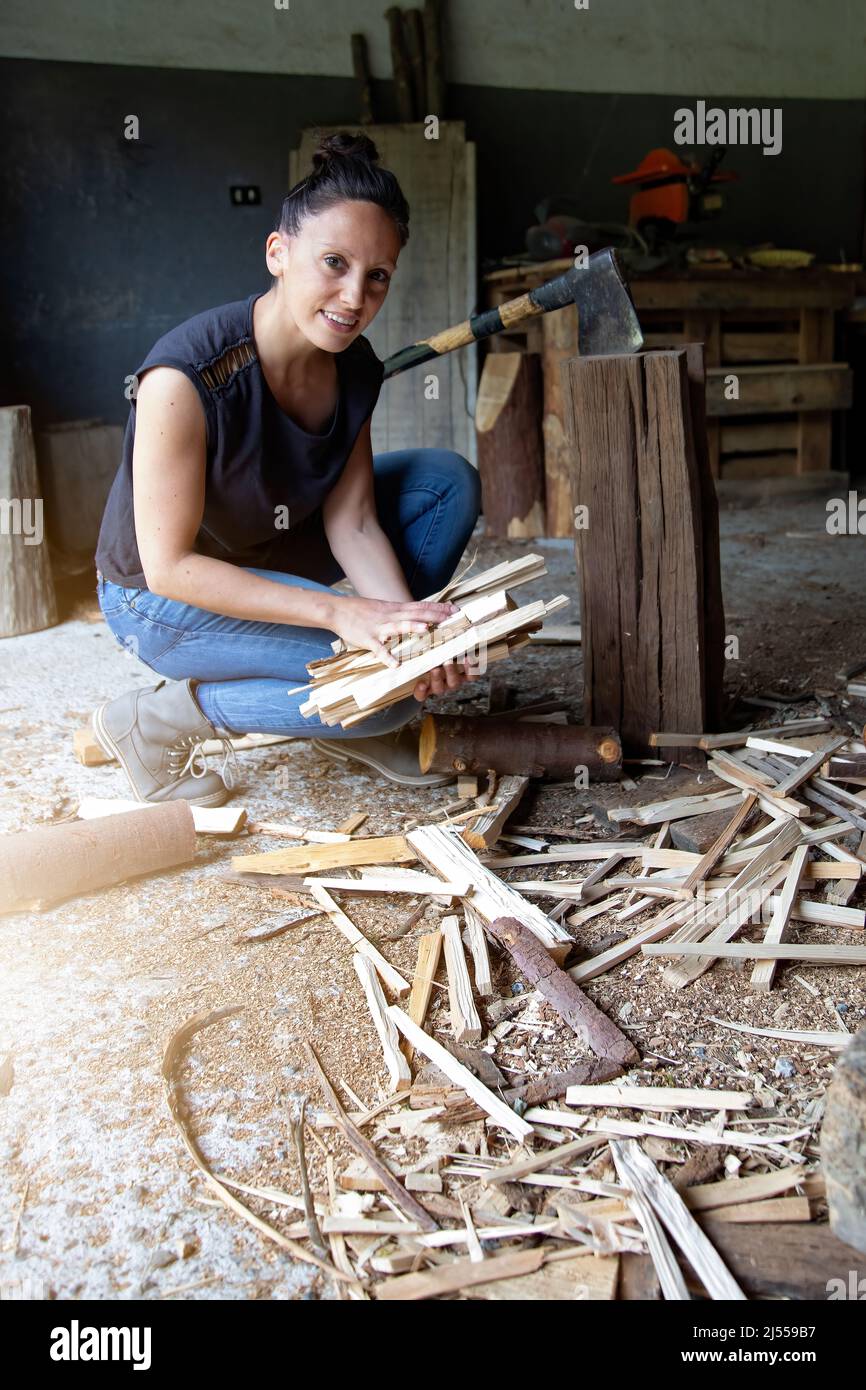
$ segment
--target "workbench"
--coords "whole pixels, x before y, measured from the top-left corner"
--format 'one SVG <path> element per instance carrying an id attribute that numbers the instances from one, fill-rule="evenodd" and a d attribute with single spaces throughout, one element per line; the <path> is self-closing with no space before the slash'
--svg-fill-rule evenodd
<path id="1" fill-rule="evenodd" d="M 852 399 L 852 374 L 846 362 L 835 360 L 836 316 L 850 309 L 857 287 L 856 277 L 819 268 L 795 271 L 724 270 L 692 272 L 661 272 L 630 276 L 630 286 L 648 348 L 677 347 L 696 340 L 705 343 L 710 464 L 715 477 L 723 481 L 766 478 L 797 479 L 805 483 L 846 482 L 842 472 L 832 472 L 833 412 L 849 409 Z M 489 350 L 539 353 L 545 373 L 560 371 L 564 328 L 550 321 L 562 318 L 570 323 L 565 338 L 576 342 L 576 310 L 570 306 L 490 339 Z M 573 262 L 568 258 L 499 269 L 484 277 L 486 306 L 495 307 L 564 272 Z M 545 413 L 557 393 L 545 384 Z M 548 534 L 566 534 L 560 521 Z"/>

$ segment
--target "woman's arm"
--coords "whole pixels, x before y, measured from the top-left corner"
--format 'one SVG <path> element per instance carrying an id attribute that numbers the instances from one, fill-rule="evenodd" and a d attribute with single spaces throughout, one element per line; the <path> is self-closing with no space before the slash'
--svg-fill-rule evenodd
<path id="1" fill-rule="evenodd" d="M 340 479 L 325 501 L 322 511 L 326 534 L 332 552 L 359 596 L 392 601 L 413 601 L 400 564 L 388 539 L 378 522 L 375 502 L 370 418 L 361 429 Z"/>
<path id="2" fill-rule="evenodd" d="M 370 424 L 369 418 L 362 427 L 341 477 L 322 507 L 326 534 L 333 554 L 358 594 L 368 597 L 398 601 L 412 598 L 404 574 L 390 542 L 379 524 L 376 510 Z M 459 688 L 465 681 L 474 679 L 478 672 L 467 663 L 447 662 L 433 670 L 415 685 L 414 696 L 420 703 L 430 695 L 440 695 Z"/>
<path id="3" fill-rule="evenodd" d="M 243 567 L 197 553 L 194 548 L 204 509 L 206 469 L 206 427 L 203 409 L 195 388 L 182 372 L 164 366 L 151 369 L 141 380 L 136 401 L 136 431 L 133 458 L 134 515 L 138 548 L 148 588 L 162 596 L 231 617 L 330 630 L 350 641 L 388 657 L 380 639 L 384 625 L 398 632 L 423 631 L 429 622 L 440 621 L 454 609 L 450 604 L 425 605 L 402 601 L 397 603 L 369 602 L 282 584 L 248 573 Z"/>

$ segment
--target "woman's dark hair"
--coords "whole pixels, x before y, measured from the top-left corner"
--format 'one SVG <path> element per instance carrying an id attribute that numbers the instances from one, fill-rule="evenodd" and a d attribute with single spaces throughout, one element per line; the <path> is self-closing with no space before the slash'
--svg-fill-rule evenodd
<path id="1" fill-rule="evenodd" d="M 372 202 L 384 209 L 393 219 L 399 234 L 402 247 L 408 240 L 409 207 L 393 172 L 378 166 L 379 155 L 374 142 L 362 133 L 353 134 L 343 131 L 322 137 L 312 157 L 313 172 L 293 187 L 285 197 L 276 230 L 288 236 L 297 235 L 306 217 L 318 214 L 343 201 L 350 200 Z"/>

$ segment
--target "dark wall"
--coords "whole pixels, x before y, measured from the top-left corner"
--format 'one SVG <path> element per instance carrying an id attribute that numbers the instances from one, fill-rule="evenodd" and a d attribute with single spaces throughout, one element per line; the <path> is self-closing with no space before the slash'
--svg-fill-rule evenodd
<path id="1" fill-rule="evenodd" d="M 38 424 L 94 416 L 121 423 L 127 414 L 122 384 L 161 333 L 195 312 L 267 287 L 262 247 L 287 185 L 288 156 L 306 125 L 354 121 L 358 100 L 353 80 L 0 60 L 5 159 L 0 190 L 0 217 L 7 249 L 0 263 L 0 310 L 9 338 L 0 357 L 0 403 L 29 402 Z M 683 97 L 595 95 L 467 87 L 449 88 L 448 116 L 466 120 L 468 137 L 477 142 L 479 255 L 488 258 L 519 252 L 536 203 L 548 194 L 577 194 L 588 219 L 626 221 L 628 192 L 610 185 L 610 176 L 633 167 L 654 144 L 671 144 L 674 109 L 694 103 Z M 730 149 L 726 162 L 742 179 L 728 191 L 728 209 L 717 235 L 747 242 L 770 239 L 836 258 L 842 245 L 850 259 L 858 255 L 863 187 L 864 106 L 862 102 L 783 101 L 783 152 L 770 158 L 751 148 Z M 227 188 L 234 182 L 261 186 L 262 207 L 232 208 Z M 396 119 L 390 83 L 375 83 L 377 118 Z M 124 140 L 124 118 L 131 113 L 140 117 L 140 140 Z M 759 102 L 712 98 L 720 105 L 748 106 Z"/>

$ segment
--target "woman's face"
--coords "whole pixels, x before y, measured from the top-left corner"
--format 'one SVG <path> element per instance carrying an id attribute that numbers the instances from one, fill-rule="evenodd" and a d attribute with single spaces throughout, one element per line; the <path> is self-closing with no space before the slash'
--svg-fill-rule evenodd
<path id="1" fill-rule="evenodd" d="M 279 278 L 278 294 L 292 320 L 311 342 L 330 353 L 343 351 L 371 322 L 383 304 L 400 250 L 400 238 L 393 220 L 378 204 L 347 200 L 316 216 L 307 217 L 296 237 L 283 237 L 274 232 L 268 242 L 268 268 Z"/>

